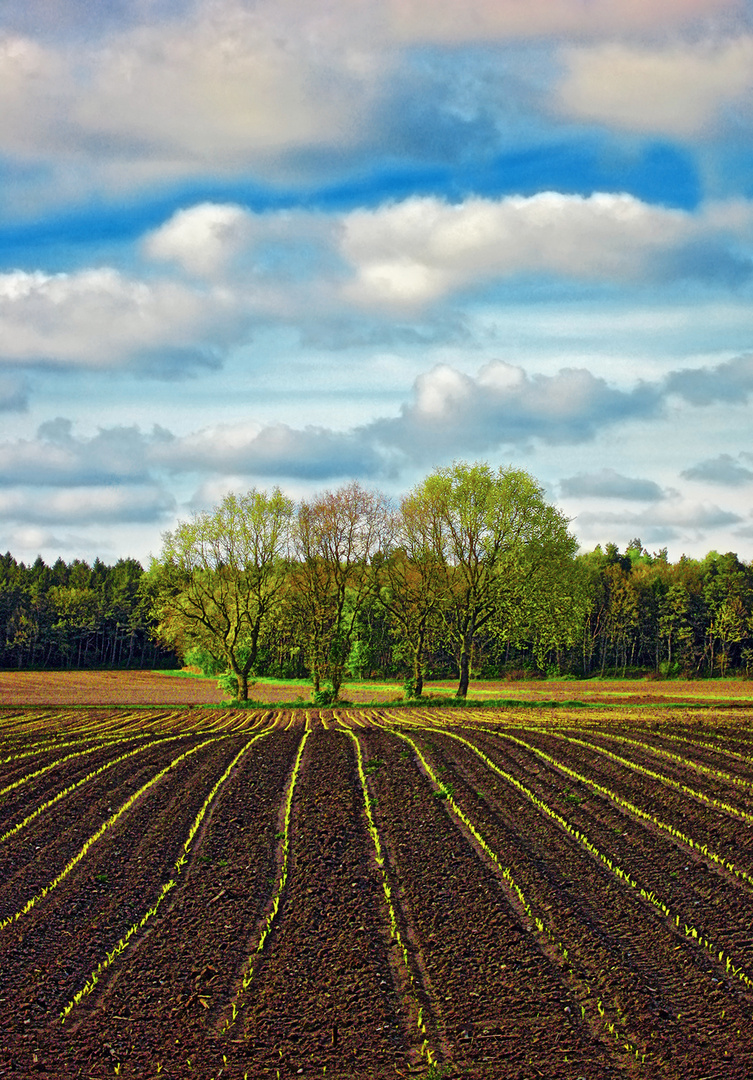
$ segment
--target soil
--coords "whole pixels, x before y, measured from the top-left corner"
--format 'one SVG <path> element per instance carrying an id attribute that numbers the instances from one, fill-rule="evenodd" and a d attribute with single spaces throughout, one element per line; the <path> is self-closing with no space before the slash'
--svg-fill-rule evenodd
<path id="1" fill-rule="evenodd" d="M 0 706 L 94 706 L 98 705 L 175 706 L 219 704 L 224 700 L 215 679 L 153 671 L 0 671 Z M 579 701 L 593 706 L 656 705 L 690 706 L 705 703 L 710 706 L 733 705 L 753 708 L 753 681 L 741 679 L 721 679 L 688 681 L 644 678 L 624 680 L 583 680 L 553 679 L 472 681 L 468 696 L 481 700 L 507 700 L 531 703 Z M 258 682 L 249 691 L 255 700 L 272 705 L 310 699 L 311 687 L 307 682 Z M 341 696 L 357 704 L 400 700 L 403 695 L 399 682 L 366 682 L 345 683 Z M 458 684 L 454 680 L 427 682 L 424 690 L 428 697 L 451 698 Z"/>
<path id="2" fill-rule="evenodd" d="M 153 671 L 69 671 L 41 672 L 24 671 L 20 672 L 0 672 L 0 705 L 44 706 L 149 705 L 159 706 L 221 703 L 222 697 L 215 679 L 179 678 Z"/>
<path id="3" fill-rule="evenodd" d="M 347 1080 L 403 1076 L 514 1080 L 642 1077 L 691 1080 L 753 1076 L 753 712 L 582 710 L 312 711 L 12 709 L 0 711 L 0 925 L 0 1010 L 0 1077 L 284 1078 L 305 1075 Z M 61 1022 L 61 1013 L 99 967 L 97 982 Z M 122 953 L 114 948 L 135 927 Z"/>

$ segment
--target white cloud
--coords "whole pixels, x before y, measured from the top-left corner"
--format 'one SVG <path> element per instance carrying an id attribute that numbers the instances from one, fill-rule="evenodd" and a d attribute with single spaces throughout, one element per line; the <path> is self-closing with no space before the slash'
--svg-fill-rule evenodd
<path id="1" fill-rule="evenodd" d="M 223 321 L 234 327 L 234 316 L 226 294 L 220 292 L 200 293 L 168 280 L 148 282 L 126 277 L 115 269 L 105 267 L 69 273 L 47 274 L 43 272 L 14 271 L 0 275 L 0 358 L 15 364 L 70 364 L 97 369 L 109 369 L 124 366 L 142 366 L 157 372 L 180 361 L 180 351 L 185 351 L 185 364 L 210 362 L 196 353 L 197 345 L 206 340 L 211 327 L 214 340 L 222 340 Z"/>
<path id="2" fill-rule="evenodd" d="M 625 420 L 651 416 L 661 407 L 660 395 L 656 386 L 642 385 L 627 391 L 615 389 L 586 369 L 564 369 L 552 376 L 528 373 L 503 361 L 491 361 L 474 377 L 442 364 L 416 378 L 412 403 L 402 405 L 399 418 L 377 420 L 361 430 L 363 437 L 386 449 L 401 451 L 410 462 L 429 462 L 455 452 L 484 452 L 502 447 L 525 446 L 533 439 L 552 444 L 588 442 L 600 428 Z"/>
<path id="3" fill-rule="evenodd" d="M 589 48 L 570 48 L 562 52 L 567 71 L 555 92 L 557 104 L 568 115 L 640 132 L 662 133 L 682 137 L 689 137 L 712 129 L 725 106 L 737 103 L 749 111 L 749 95 L 753 87 L 753 36 L 743 36 L 720 45 L 673 44 L 662 48 L 611 43 Z"/>
<path id="4" fill-rule="evenodd" d="M 703 554 L 714 546 L 724 547 L 734 542 L 732 529 L 744 520 L 739 514 L 710 502 L 697 502 L 676 494 L 661 503 L 654 503 L 649 507 L 636 512 L 582 511 L 571 500 L 565 504 L 565 512 L 571 517 L 572 525 L 584 549 L 588 550 L 597 544 L 613 541 L 624 544 L 631 538 L 640 536 L 643 543 L 651 548 L 671 545 L 676 559 L 683 552 Z"/>
<path id="5" fill-rule="evenodd" d="M 385 470 L 385 456 L 358 432 L 341 432 L 314 426 L 296 429 L 284 424 L 263 425 L 245 423 L 236 425 L 222 425 L 208 428 L 154 447 L 150 455 L 152 462 L 174 472 L 217 472 L 274 478 L 320 479 L 335 476 L 375 476 Z"/>
<path id="6" fill-rule="evenodd" d="M 564 496 L 649 502 L 654 502 L 662 498 L 662 490 L 659 485 L 648 479 L 628 477 L 610 468 L 606 468 L 594 473 L 583 473 L 560 480 L 560 491 Z"/>
<path id="7" fill-rule="evenodd" d="M 0 139 L 4 152 L 14 151 L 24 153 L 42 149 L 51 136 L 58 143 L 59 133 L 55 134 L 55 116 L 64 114 L 69 101 L 70 85 L 68 67 L 64 58 L 31 38 L 14 35 L 1 35 L 0 40 Z"/>
<path id="8" fill-rule="evenodd" d="M 5 147 L 46 158 L 53 151 L 72 161 L 82 157 L 97 160 L 104 174 L 110 166 L 112 181 L 151 171 L 155 175 L 234 169 L 253 163 L 260 168 L 295 149 L 359 142 L 384 76 L 387 60 L 375 52 L 359 13 L 342 5 L 343 23 L 314 5 L 261 2 L 250 6 L 239 0 L 200 0 L 176 17 L 144 15 L 136 25 L 46 46 L 30 36 L 8 35 L 0 39 L 0 136 Z"/>
<path id="9" fill-rule="evenodd" d="M 204 276 L 214 276 L 225 267 L 232 257 L 249 244 L 251 229 L 251 215 L 242 207 L 232 204 L 202 203 L 177 212 L 164 224 L 147 237 L 144 245 L 146 253 L 151 258 L 176 262 L 190 272 Z"/>
<path id="10" fill-rule="evenodd" d="M 10 440 L 0 443 L 0 486 L 21 485 L 53 487 L 100 485 L 149 480 L 150 454 L 173 437 L 165 430 L 157 427 L 150 433 L 144 433 L 137 426 L 100 428 L 96 435 L 88 438 L 74 435 L 72 421 L 59 417 L 41 425 L 33 439 Z"/>
<path id="11" fill-rule="evenodd" d="M 684 470 L 681 474 L 684 478 L 733 488 L 753 485 L 753 471 L 745 467 L 729 454 L 724 453 L 719 455 L 715 458 L 702 461 Z"/>
<path id="12" fill-rule="evenodd" d="M 10 489 L 0 491 L 0 516 L 7 521 L 29 524 L 69 524 L 75 526 L 98 522 L 132 522 L 155 523 L 163 520 L 174 511 L 175 503 L 173 497 L 157 485 L 133 486 L 118 486 L 54 489 L 45 492 Z"/>
<path id="13" fill-rule="evenodd" d="M 652 254 L 672 248 L 692 232 L 692 220 L 683 212 L 652 206 L 626 194 L 599 193 L 588 197 L 545 192 L 529 197 L 510 196 L 497 200 L 471 198 L 454 205 L 432 197 L 416 197 L 370 210 L 353 211 L 342 219 L 341 253 L 353 265 L 357 279 L 346 288 L 346 296 L 360 302 L 411 305 L 427 302 L 477 281 L 534 272 L 589 279 L 631 279 L 639 276 Z"/>
<path id="14" fill-rule="evenodd" d="M 720 13 L 740 11 L 740 0 L 599 0 L 595 3 L 580 0 L 463 0 L 389 0 L 388 7 L 393 32 L 401 39 L 448 42 L 487 40 L 491 38 L 530 37 L 539 35 L 572 34 L 579 36 L 599 36 L 624 32 L 650 32 Z"/>

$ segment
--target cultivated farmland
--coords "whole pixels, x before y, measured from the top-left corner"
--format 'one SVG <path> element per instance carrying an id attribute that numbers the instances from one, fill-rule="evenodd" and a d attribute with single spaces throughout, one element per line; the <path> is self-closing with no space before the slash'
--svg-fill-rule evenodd
<path id="1" fill-rule="evenodd" d="M 5 709 L 0 723 L 0 1076 L 230 1078 L 442 1076 L 480 1078 L 741 1078 L 753 1075 L 753 718 L 749 711 L 566 709 L 251 711 L 184 709 Z"/>

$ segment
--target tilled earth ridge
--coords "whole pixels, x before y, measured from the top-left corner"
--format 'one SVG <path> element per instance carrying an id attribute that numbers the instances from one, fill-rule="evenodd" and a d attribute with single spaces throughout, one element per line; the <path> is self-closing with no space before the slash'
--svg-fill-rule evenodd
<path id="1" fill-rule="evenodd" d="M 597 715 L 518 715 L 507 709 L 469 712 L 209 713 L 146 710 L 111 713 L 0 714 L 0 788 L 68 754 L 114 739 L 0 796 L 0 833 L 97 767 L 139 747 L 138 751 L 68 794 L 0 845 L 0 902 L 11 915 L 58 872 L 114 809 L 175 758 L 207 741 L 148 789 L 86 852 L 58 886 L 0 933 L 0 1077 L 200 1077 L 204 1080 L 307 1076 L 343 1079 L 424 1075 L 481 1080 L 640 1077 L 692 1080 L 753 1076 L 752 986 L 753 887 L 699 850 L 701 843 L 753 875 L 749 822 L 574 741 L 583 740 L 747 813 L 752 775 L 745 758 L 753 748 L 753 717 L 668 716 L 659 729 L 611 714 L 600 729 Z M 158 909 L 102 971 L 96 985 L 61 1024 L 59 1014 L 130 925 L 137 925 L 172 874 L 177 882 Z M 695 850 L 619 803 L 622 798 L 698 841 Z M 201 807 L 205 813 L 180 872 L 174 866 Z M 285 811 L 292 781 L 286 880 L 282 884 Z M 362 750 L 370 818 L 366 812 L 354 736 Z M 231 768 L 230 764 L 250 739 L 266 730 Z M 495 771 L 495 765 L 523 785 L 532 797 Z M 245 990 L 240 985 L 252 957 L 253 975 Z M 255 951 L 264 926 L 271 928 L 261 952 Z M 659 749 L 683 756 L 688 764 L 660 756 Z"/>
<path id="2" fill-rule="evenodd" d="M 655 1067 L 701 1069 L 701 1076 L 729 1068 L 730 1062 L 753 1071 L 753 1061 L 747 1035 L 741 1040 L 737 1034 L 748 1026 L 744 996 L 734 987 L 725 999 L 725 1017 L 708 1013 L 709 994 L 719 1001 L 723 966 L 688 938 L 678 936 L 677 929 L 633 888 L 622 888 L 609 867 L 583 850 L 562 828 L 497 776 L 478 757 L 470 758 L 454 740 L 432 734 L 433 754 L 457 797 L 484 835 L 493 836 L 524 892 L 537 899 L 539 910 L 556 929 L 568 953 L 567 969 L 572 974 L 575 990 L 581 981 L 603 1000 L 605 1015 L 624 1039 L 632 1039 L 643 1052 L 650 1045 Z M 622 867 L 629 867 L 635 878 L 655 886 L 663 899 L 677 900 L 663 889 L 662 850 L 634 850 L 622 844 L 622 863 L 614 859 L 614 836 L 591 828 L 590 822 L 581 823 L 590 840 Z M 720 918 L 718 907 L 701 911 L 694 900 L 683 899 L 679 911 L 702 926 L 707 936 L 721 945 L 722 931 L 727 935 L 729 915 Z M 556 789 L 544 787 L 548 805 L 572 823 L 568 799 L 553 799 Z M 532 787 L 541 787 L 518 767 L 513 773 Z M 746 902 L 738 913 L 742 926 L 751 908 Z M 608 1007 L 610 1001 L 619 1002 L 618 1009 Z"/>

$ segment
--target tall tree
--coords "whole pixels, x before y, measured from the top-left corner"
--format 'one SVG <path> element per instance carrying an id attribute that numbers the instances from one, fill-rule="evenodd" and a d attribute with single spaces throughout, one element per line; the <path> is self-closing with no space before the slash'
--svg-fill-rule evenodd
<path id="1" fill-rule="evenodd" d="M 444 573 L 447 600 L 444 610 L 445 624 L 456 651 L 459 675 L 458 697 L 467 697 L 475 635 L 498 613 L 502 601 L 510 605 L 525 591 L 534 591 L 546 565 L 562 555 L 573 556 L 577 542 L 568 531 L 565 517 L 545 501 L 541 487 L 527 472 L 510 468 L 494 470 L 486 463 L 455 462 L 452 467 L 434 470 L 412 493 L 413 498 L 427 507 L 435 519 L 433 548 Z"/>
<path id="2" fill-rule="evenodd" d="M 183 651 L 190 646 L 200 646 L 225 663 L 236 679 L 238 700 L 248 700 L 249 674 L 253 671 L 261 643 L 282 604 L 288 583 L 287 560 L 293 505 L 277 488 L 270 494 L 253 490 L 244 495 L 228 494 L 214 510 L 198 515 L 164 535 L 162 552 L 150 571 L 156 582 L 154 601 L 160 639 Z"/>
<path id="3" fill-rule="evenodd" d="M 316 692 L 320 690 L 322 681 L 329 681 L 332 700 L 337 699 L 351 649 L 360 611 L 373 586 L 370 568 L 372 559 L 386 544 L 389 525 L 388 507 L 383 495 L 365 490 L 355 481 L 333 492 L 328 491 L 299 506 L 294 531 L 297 562 L 293 597 Z"/>
<path id="4" fill-rule="evenodd" d="M 399 513 L 393 518 L 392 549 L 379 564 L 380 599 L 397 628 L 397 654 L 410 665 L 410 675 L 407 683 L 408 695 L 418 698 L 422 696 L 427 651 L 440 634 L 442 614 L 447 598 L 441 539 L 442 521 L 436 504 L 415 492 L 402 499 Z"/>

